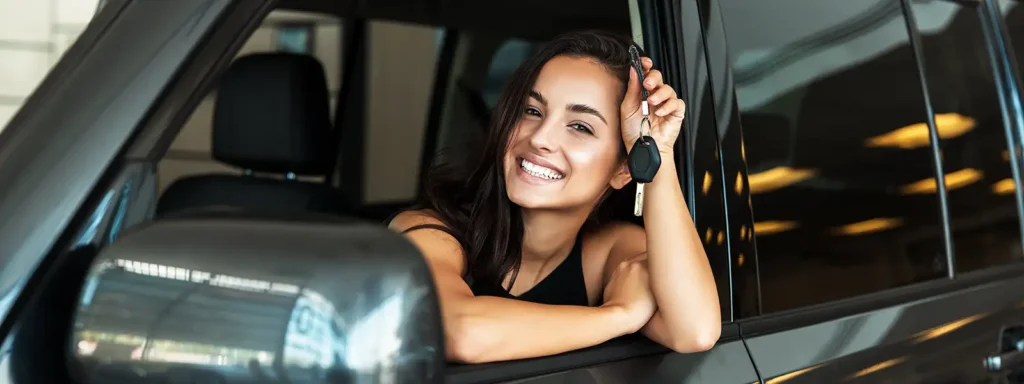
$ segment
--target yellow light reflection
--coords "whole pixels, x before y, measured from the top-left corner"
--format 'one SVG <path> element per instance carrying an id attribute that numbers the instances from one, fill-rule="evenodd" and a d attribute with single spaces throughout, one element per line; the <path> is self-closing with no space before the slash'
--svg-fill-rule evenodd
<path id="1" fill-rule="evenodd" d="M 928 340 L 940 337 L 956 330 L 987 315 L 986 313 L 982 313 L 967 317 L 929 329 L 916 334 L 914 337 L 915 342 L 918 343 Z"/>
<path id="2" fill-rule="evenodd" d="M 761 172 L 749 175 L 748 180 L 750 194 L 763 193 L 782 188 L 802 181 L 810 178 L 816 175 L 816 171 L 805 169 L 796 169 L 784 166 L 780 166 Z"/>
<path id="3" fill-rule="evenodd" d="M 712 229 L 709 227 L 706 231 L 705 237 L 705 241 L 706 243 L 710 243 L 711 239 L 712 239 L 713 233 Z"/>
<path id="4" fill-rule="evenodd" d="M 743 186 L 743 182 L 741 173 L 737 172 L 735 184 L 735 193 L 739 196 L 742 192 Z"/>
<path id="5" fill-rule="evenodd" d="M 821 365 L 817 365 L 780 375 L 765 381 L 765 384 L 776 384 L 784 382 L 818 368 Z"/>
<path id="6" fill-rule="evenodd" d="M 976 169 L 970 168 L 966 168 L 945 175 L 946 190 L 952 190 L 960 188 L 978 181 L 983 177 L 982 172 Z M 901 193 L 906 194 L 917 194 L 936 193 L 937 189 L 937 183 L 935 178 L 929 178 L 908 184 L 901 187 Z"/>
<path id="7" fill-rule="evenodd" d="M 1008 150 L 1005 150 L 1001 152 L 1001 157 L 1003 161 L 1009 161 L 1009 154 Z"/>
<path id="8" fill-rule="evenodd" d="M 740 239 L 745 240 L 747 235 L 747 229 L 745 225 L 741 225 L 740 230 Z"/>
<path id="9" fill-rule="evenodd" d="M 745 140 L 741 140 L 741 157 L 744 162 L 746 161 L 745 152 Z"/>
<path id="10" fill-rule="evenodd" d="M 712 179 L 709 171 L 706 171 L 704 175 L 703 182 L 702 191 L 704 196 L 708 195 L 712 183 Z"/>
<path id="11" fill-rule="evenodd" d="M 743 253 L 740 253 L 737 258 L 737 264 L 740 268 L 741 267 L 744 265 L 745 261 L 745 257 Z"/>
<path id="12" fill-rule="evenodd" d="M 874 218 L 869 220 L 848 224 L 832 229 L 833 234 L 850 236 L 867 234 L 886 230 L 901 226 L 904 222 L 904 220 L 899 218 Z"/>
<path id="13" fill-rule="evenodd" d="M 718 232 L 716 241 L 717 245 L 722 245 L 724 241 L 725 237 L 724 230 Z"/>
<path id="14" fill-rule="evenodd" d="M 857 378 L 868 375 L 875 372 L 888 368 L 901 363 L 906 360 L 906 357 L 900 357 L 898 358 L 890 359 L 876 364 L 861 370 L 852 375 L 851 378 Z"/>
<path id="15" fill-rule="evenodd" d="M 1016 186 L 1015 182 L 1012 178 L 1008 178 L 1000 181 L 994 184 L 992 189 L 994 193 L 1002 195 L 1007 194 L 1011 194 L 1015 192 Z"/>
<path id="16" fill-rule="evenodd" d="M 927 146 L 930 142 L 928 123 L 922 122 L 903 127 L 884 134 L 867 139 L 866 147 L 895 147 L 905 149 L 912 149 Z M 974 128 L 975 120 L 969 117 L 954 113 L 938 114 L 934 117 L 938 134 L 941 139 L 948 139 L 962 135 Z"/>
<path id="17" fill-rule="evenodd" d="M 765 221 L 763 222 L 755 222 L 753 232 L 759 236 L 765 236 L 791 230 L 799 226 L 798 222 L 792 221 Z"/>

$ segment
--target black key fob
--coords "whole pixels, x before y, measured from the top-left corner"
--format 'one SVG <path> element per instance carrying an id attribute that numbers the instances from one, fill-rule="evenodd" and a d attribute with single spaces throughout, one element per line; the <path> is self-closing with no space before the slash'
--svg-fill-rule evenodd
<path id="1" fill-rule="evenodd" d="M 652 137 L 648 136 L 643 136 L 636 141 L 629 152 L 627 163 L 632 179 L 638 183 L 650 183 L 655 176 L 661 165 L 661 157 L 657 145 Z"/>

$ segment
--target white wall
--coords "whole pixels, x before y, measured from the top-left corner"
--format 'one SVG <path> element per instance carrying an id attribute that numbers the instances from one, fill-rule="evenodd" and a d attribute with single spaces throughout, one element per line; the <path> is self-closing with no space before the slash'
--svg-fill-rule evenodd
<path id="1" fill-rule="evenodd" d="M 5 127 L 16 111 L 82 31 L 96 11 L 98 0 L 0 0 L 0 132 Z"/>

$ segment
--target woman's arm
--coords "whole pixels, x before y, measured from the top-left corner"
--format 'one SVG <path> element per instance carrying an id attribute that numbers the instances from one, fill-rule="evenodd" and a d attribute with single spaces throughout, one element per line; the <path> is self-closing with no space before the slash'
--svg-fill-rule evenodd
<path id="1" fill-rule="evenodd" d="M 641 85 L 636 70 L 631 68 L 627 94 L 622 104 L 624 142 L 628 149 L 641 133 L 643 114 L 640 85 L 651 92 L 646 101 L 650 108 L 650 135 L 654 138 L 663 161 L 653 180 L 645 186 L 643 206 L 644 229 L 634 226 L 621 226 L 606 266 L 606 271 L 624 261 L 646 264 L 650 277 L 650 283 L 658 310 L 642 331 L 648 337 L 679 352 L 688 352 L 706 350 L 712 347 L 719 337 L 721 324 L 717 287 L 701 242 L 686 205 L 678 179 L 673 148 L 680 131 L 685 113 L 685 105 L 670 86 L 664 83 L 661 72 L 651 69 L 654 63 L 648 58 L 641 58 L 641 65 L 647 76 Z"/>
<path id="2" fill-rule="evenodd" d="M 630 224 L 622 224 L 608 231 L 615 239 L 602 277 L 607 283 L 617 265 L 637 263 L 643 265 L 648 271 L 651 289 L 657 304 L 657 312 L 640 331 L 647 337 L 678 352 L 686 353 L 711 349 L 719 337 L 721 324 L 719 303 L 716 284 L 704 251 L 687 209 L 677 180 L 674 161 L 665 157 L 662 166 L 654 180 L 645 187 L 644 216 L 645 228 Z"/>
<path id="3" fill-rule="evenodd" d="M 638 331 L 647 321 L 649 316 L 638 315 L 628 302 L 616 301 L 597 307 L 545 305 L 498 297 L 475 296 L 462 278 L 464 267 L 464 252 L 458 242 L 445 232 L 433 229 L 421 229 L 405 233 L 424 255 L 432 271 L 439 296 L 445 334 L 446 352 L 449 360 L 466 363 L 477 363 L 545 356 L 595 345 L 616 337 Z M 397 216 L 390 226 L 398 231 L 424 224 L 441 224 L 438 220 L 421 213 L 406 212 Z"/>
<path id="4" fill-rule="evenodd" d="M 654 180 L 645 187 L 644 207 L 643 212 L 646 236 L 634 234 L 621 239 L 632 244 L 623 247 L 626 255 L 631 254 L 636 255 L 636 249 L 641 246 L 646 249 L 646 261 L 658 310 L 642 331 L 648 337 L 679 352 L 703 351 L 711 348 L 719 337 L 721 324 L 719 300 L 715 281 L 705 252 L 686 205 L 677 176 L 675 162 L 671 153 L 664 153 L 662 166 Z"/>

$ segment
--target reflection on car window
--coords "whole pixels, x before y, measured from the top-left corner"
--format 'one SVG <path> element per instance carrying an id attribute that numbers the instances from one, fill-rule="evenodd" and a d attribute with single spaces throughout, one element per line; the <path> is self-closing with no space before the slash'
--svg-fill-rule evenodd
<path id="1" fill-rule="evenodd" d="M 98 0 L 80 0 L 76 1 L 0 1 L 0 67 L 0 132 L 4 129 L 9 121 L 64 53 L 78 38 L 102 5 Z"/>
<path id="2" fill-rule="evenodd" d="M 913 3 L 913 12 L 922 35 L 922 45 L 926 66 L 928 86 L 941 140 L 942 160 L 945 169 L 957 274 L 1021 259 L 1020 233 L 1012 175 L 1008 153 L 1007 134 L 1001 112 L 977 9 L 948 2 Z"/>
<path id="3" fill-rule="evenodd" d="M 846 298 L 944 276 L 946 271 L 942 232 L 935 188 L 924 186 L 934 177 L 921 89 L 899 2 L 886 1 L 848 2 L 786 1 L 786 5 L 801 10 L 789 13 L 751 10 L 747 1 L 728 0 L 722 3 L 724 23 L 729 41 L 744 134 L 764 311 L 771 312 Z"/>

